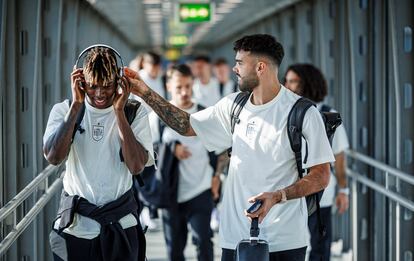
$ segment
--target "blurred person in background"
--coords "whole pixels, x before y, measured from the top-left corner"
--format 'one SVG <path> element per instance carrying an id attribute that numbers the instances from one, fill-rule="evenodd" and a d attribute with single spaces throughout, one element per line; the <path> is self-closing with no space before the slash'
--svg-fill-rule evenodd
<path id="1" fill-rule="evenodd" d="M 349 148 L 349 144 L 346 132 L 342 123 L 337 129 L 333 138 L 332 147 L 335 157 L 335 162 L 331 171 L 331 176 L 328 187 L 324 191 L 320 203 L 320 211 L 323 224 L 326 226 L 326 235 L 322 237 L 318 229 L 317 214 L 310 215 L 308 224 L 311 237 L 311 244 L 310 261 L 330 260 L 330 251 L 332 239 L 332 205 L 335 202 L 338 213 L 342 214 L 349 208 L 349 189 L 347 186 L 347 181 L 345 169 L 346 165 L 345 158 L 345 150 Z M 285 77 L 285 86 L 295 93 L 311 100 L 316 103 L 318 109 L 323 112 L 327 112 L 334 111 L 331 107 L 323 102 L 327 94 L 327 83 L 321 71 L 311 64 L 295 64 L 288 67 Z"/>

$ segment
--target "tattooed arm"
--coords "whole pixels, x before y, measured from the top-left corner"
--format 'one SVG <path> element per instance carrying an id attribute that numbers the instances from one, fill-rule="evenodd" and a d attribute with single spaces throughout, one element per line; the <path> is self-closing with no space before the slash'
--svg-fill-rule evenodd
<path id="1" fill-rule="evenodd" d="M 127 76 L 131 86 L 131 92 L 136 95 L 142 98 L 157 114 L 167 125 L 176 131 L 180 134 L 186 136 L 196 136 L 196 134 L 192 128 L 190 124 L 190 114 L 178 108 L 167 101 L 147 86 L 139 77 L 137 73 L 132 70 L 125 68 L 125 75 Z"/>

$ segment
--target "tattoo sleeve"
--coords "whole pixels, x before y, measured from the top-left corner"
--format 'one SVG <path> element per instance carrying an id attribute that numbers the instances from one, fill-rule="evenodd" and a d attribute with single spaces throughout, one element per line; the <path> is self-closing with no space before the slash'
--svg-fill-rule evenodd
<path id="1" fill-rule="evenodd" d="M 190 122 L 190 114 L 176 107 L 149 88 L 142 97 L 143 99 L 157 114 L 167 125 L 182 135 L 189 136 L 195 135 L 191 127 Z"/>

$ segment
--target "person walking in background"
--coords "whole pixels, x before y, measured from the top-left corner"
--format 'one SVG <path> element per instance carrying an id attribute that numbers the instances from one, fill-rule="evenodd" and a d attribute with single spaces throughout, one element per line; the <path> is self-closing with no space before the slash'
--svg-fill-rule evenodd
<path id="1" fill-rule="evenodd" d="M 226 59 L 224 58 L 219 58 L 214 61 L 213 68 L 213 73 L 219 83 L 219 88 L 220 96 L 223 97 L 238 91 L 237 83 L 234 82 L 231 78 L 231 69 Z"/>
<path id="2" fill-rule="evenodd" d="M 335 202 L 338 213 L 342 214 L 349 208 L 349 189 L 347 186 L 347 182 L 345 170 L 346 165 L 345 158 L 345 150 L 349 148 L 349 143 L 345 129 L 342 123 L 337 129 L 333 138 L 332 147 L 335 157 L 334 168 L 331 168 L 331 176 L 328 187 L 324 191 L 320 203 L 321 209 L 320 211 L 322 220 L 326 227 L 326 235 L 322 237 L 318 229 L 317 215 L 314 214 L 309 217 L 309 230 L 311 234 L 311 244 L 310 261 L 316 261 L 324 260 L 327 261 L 330 259 L 330 251 L 332 239 L 332 205 Z M 288 67 L 285 76 L 285 86 L 295 93 L 311 100 L 316 103 L 319 110 L 323 112 L 335 111 L 331 107 L 323 102 L 327 94 L 327 83 L 321 71 L 311 64 L 295 64 Z"/>
<path id="3" fill-rule="evenodd" d="M 219 89 L 219 82 L 212 75 L 211 61 L 210 57 L 203 55 L 195 56 L 191 64 L 192 71 L 195 78 L 194 82 L 193 91 L 193 97 L 196 102 L 206 107 L 211 106 L 218 102 L 221 97 Z"/>
<path id="4" fill-rule="evenodd" d="M 174 154 L 178 161 L 178 175 L 177 202 L 170 207 L 162 210 L 162 215 L 164 231 L 164 235 L 167 246 L 169 260 L 174 261 L 180 261 L 184 260 L 184 250 L 187 242 L 188 224 L 191 229 L 192 235 L 192 241 L 197 250 L 197 256 L 199 261 L 213 261 L 213 253 L 212 232 L 210 228 L 210 219 L 213 206 L 212 187 L 212 181 L 214 173 L 214 168 L 210 164 L 209 154 L 198 137 L 187 137 L 180 135 L 169 127 L 165 127 L 162 137 L 162 142 L 167 144 L 170 148 L 175 143 Z M 188 113 L 194 113 L 204 108 L 192 101 L 192 89 L 194 80 L 189 66 L 183 64 L 179 64 L 171 67 L 167 72 L 167 88 L 170 93 L 172 98 L 171 103 Z M 176 170 L 171 170 L 170 175 L 176 174 Z"/>

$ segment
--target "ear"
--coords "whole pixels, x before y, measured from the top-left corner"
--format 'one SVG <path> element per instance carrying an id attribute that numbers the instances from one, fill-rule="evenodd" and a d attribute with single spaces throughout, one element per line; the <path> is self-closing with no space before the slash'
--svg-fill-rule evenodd
<path id="1" fill-rule="evenodd" d="M 263 62 L 258 62 L 256 66 L 256 71 L 258 75 L 260 75 L 264 73 L 266 66 L 267 65 Z"/>

